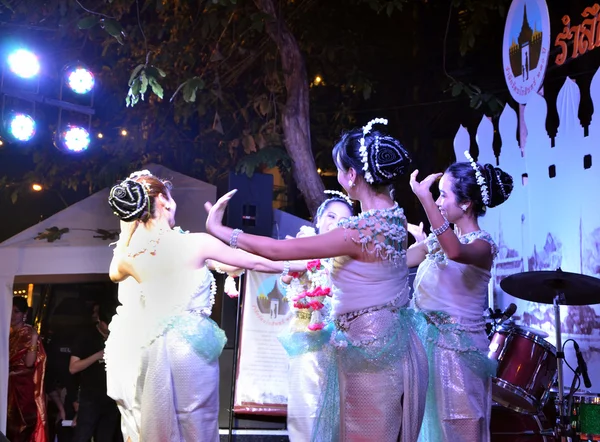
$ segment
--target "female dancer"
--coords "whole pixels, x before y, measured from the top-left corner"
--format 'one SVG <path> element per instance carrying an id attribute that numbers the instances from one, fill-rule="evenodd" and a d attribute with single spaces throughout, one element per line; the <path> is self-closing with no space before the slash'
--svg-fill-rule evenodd
<path id="1" fill-rule="evenodd" d="M 513 187 L 512 178 L 500 169 L 488 164 L 480 166 L 465 152 L 468 162 L 453 163 L 444 174 L 433 174 L 418 182 L 416 170 L 411 176 L 410 185 L 425 210 L 433 232 L 427 239 L 408 251 L 409 266 L 419 266 L 415 280 L 414 307 L 423 312 L 425 320 L 423 336 L 429 359 L 430 377 L 425 416 L 419 440 L 429 442 L 454 441 L 489 441 L 491 406 L 491 377 L 495 372 L 495 366 L 487 357 L 489 343 L 485 331 L 484 310 L 487 306 L 487 294 L 491 268 L 498 249 L 490 235 L 479 227 L 478 218 L 485 214 L 486 208 L 498 206 L 509 197 Z M 429 187 L 441 176 L 439 186 L 440 196 L 437 201 L 433 200 Z M 454 223 L 454 231 L 449 227 Z"/>
<path id="2" fill-rule="evenodd" d="M 43 442 L 47 441 L 46 418 L 46 403 L 44 389 L 44 382 L 46 355 L 38 334 L 35 329 L 25 322 L 28 308 L 26 299 L 22 297 L 13 297 L 13 305 L 10 328 L 9 341 L 9 371 L 8 392 L 7 437 L 14 442 Z"/>
<path id="3" fill-rule="evenodd" d="M 298 277 L 281 277 L 282 281 L 287 284 L 287 296 L 294 316 L 286 333 L 278 336 L 289 356 L 289 383 L 287 413 L 287 425 L 290 441 L 310 441 L 316 417 L 319 398 L 324 386 L 323 380 L 326 371 L 324 366 L 327 356 L 324 351 L 331 334 L 331 328 L 323 328 L 329 322 L 331 281 L 329 277 L 332 263 L 330 259 L 310 261 L 307 265 L 307 271 Z M 349 218 L 353 213 L 352 201 L 341 192 L 325 191 L 335 195 L 324 201 L 317 210 L 315 228 L 303 227 L 296 238 L 310 236 L 328 232 L 335 228 L 340 220 Z"/>
<path id="4" fill-rule="evenodd" d="M 206 264 L 207 260 L 218 260 L 240 268 L 274 272 L 300 271 L 305 264 L 276 263 L 239 251 L 233 251 L 209 235 L 203 233 L 187 234 L 173 229 L 176 206 L 170 192 L 170 184 L 142 170 L 111 189 L 109 202 L 115 213 L 123 220 L 121 233 L 110 268 L 110 276 L 113 281 L 122 281 L 130 277 L 137 281 L 143 309 L 142 318 L 143 326 L 128 330 L 132 334 L 142 334 L 137 386 L 133 407 L 139 421 L 139 429 L 126 437 L 134 441 L 218 441 L 218 389 L 219 373 L 218 358 L 226 340 L 224 332 L 209 318 L 216 290 L 214 279 Z M 107 371 L 118 367 L 106 352 Z M 113 341 L 112 346 L 119 346 L 118 341 Z"/>
<path id="5" fill-rule="evenodd" d="M 397 140 L 378 131 L 371 131 L 373 123 L 388 123 L 378 118 L 361 129 L 353 130 L 343 136 L 333 149 L 333 157 L 338 168 L 338 180 L 350 197 L 361 202 L 362 213 L 341 222 L 340 227 L 317 236 L 279 241 L 247 234 L 222 225 L 221 221 L 226 204 L 234 192 L 227 193 L 211 208 L 207 221 L 207 230 L 223 241 L 228 241 L 232 249 L 239 248 L 274 259 L 309 259 L 335 257 L 331 276 L 333 284 L 332 311 L 334 326 L 332 339 L 337 355 L 340 392 L 332 393 L 329 387 L 336 384 L 327 380 L 327 388 L 320 401 L 319 420 L 313 432 L 313 439 L 352 441 L 415 441 L 420 428 L 427 382 L 427 362 L 423 347 L 412 329 L 411 310 L 407 308 L 409 291 L 406 258 L 406 222 L 403 211 L 391 198 L 389 186 L 395 178 L 403 174 L 410 163 L 408 153 Z M 339 440 L 333 433 L 338 412 L 340 421 Z"/>

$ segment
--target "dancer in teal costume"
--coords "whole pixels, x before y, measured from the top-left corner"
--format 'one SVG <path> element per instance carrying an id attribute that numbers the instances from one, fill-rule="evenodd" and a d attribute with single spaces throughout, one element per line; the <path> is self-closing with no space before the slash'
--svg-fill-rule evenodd
<path id="1" fill-rule="evenodd" d="M 347 132 L 334 147 L 333 157 L 338 169 L 338 181 L 351 198 L 361 202 L 362 213 L 340 223 L 340 227 L 322 235 L 280 241 L 248 234 L 222 226 L 223 213 L 233 191 L 221 198 L 209 212 L 206 230 L 234 248 L 239 248 L 273 259 L 316 259 L 334 257 L 332 275 L 333 283 L 331 337 L 334 359 L 327 365 L 326 384 L 320 400 L 318 419 L 311 438 L 315 441 L 345 441 L 416 442 L 421 424 L 428 378 L 427 359 L 423 346 L 413 329 L 412 310 L 408 308 L 409 299 L 408 272 L 406 257 L 406 221 L 403 211 L 393 199 L 390 190 L 391 183 L 405 172 L 410 162 L 407 152 L 397 140 L 372 128 L 375 123 L 387 124 L 387 120 L 375 119 L 364 127 Z M 339 421 L 339 435 L 334 432 Z"/>
<path id="2" fill-rule="evenodd" d="M 490 207 L 494 207 L 505 201 L 512 191 L 512 178 L 500 169 L 488 164 L 479 167 L 466 151 L 469 161 L 451 165 L 444 174 L 433 174 L 418 182 L 416 171 L 412 174 L 410 184 L 425 210 L 434 232 L 426 239 L 408 251 L 409 266 L 419 266 L 415 280 L 414 306 L 422 314 L 420 333 L 428 353 L 430 376 L 425 415 L 419 442 L 486 442 L 490 440 L 491 394 L 491 377 L 495 372 L 495 363 L 487 358 L 488 341 L 485 331 L 484 311 L 487 306 L 487 295 L 493 261 L 497 253 L 497 246 L 487 232 L 480 230 L 477 219 Z M 433 200 L 429 187 L 441 176 L 439 186 L 440 196 L 437 202 Z M 455 230 L 450 229 L 450 223 L 454 224 Z"/>

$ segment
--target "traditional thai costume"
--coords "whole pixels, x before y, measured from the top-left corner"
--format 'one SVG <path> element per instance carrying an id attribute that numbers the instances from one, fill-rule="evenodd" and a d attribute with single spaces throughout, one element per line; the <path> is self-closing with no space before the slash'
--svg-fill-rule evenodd
<path id="1" fill-rule="evenodd" d="M 287 330 L 278 337 L 289 356 L 288 377 L 287 426 L 290 442 L 305 442 L 310 440 L 317 415 L 319 399 L 325 383 L 326 363 L 332 357 L 324 353 L 333 351 L 328 344 L 331 334 L 331 327 L 326 327 L 329 322 L 331 282 L 329 276 L 331 265 L 331 259 L 310 261 L 306 272 L 293 279 L 286 289 L 286 296 L 290 305 L 292 319 Z"/>
<path id="2" fill-rule="evenodd" d="M 138 285 L 143 305 L 142 322 L 131 322 L 130 334 L 138 334 L 140 349 L 133 354 L 132 362 L 139 365 L 132 408 L 133 422 L 139 421 L 137 439 L 143 441 L 180 442 L 219 442 L 218 418 L 219 410 L 219 358 L 226 341 L 225 334 L 210 317 L 216 291 L 215 281 L 211 271 L 205 266 L 197 270 L 160 268 L 154 276 Z M 151 252 L 143 255 L 148 259 L 154 259 Z M 170 231 L 163 235 L 173 235 L 178 233 Z M 113 366 L 112 361 L 107 360 L 108 367 Z M 124 396 L 131 394 L 125 390 Z"/>
<path id="3" fill-rule="evenodd" d="M 488 287 L 491 275 L 489 271 L 473 265 L 458 263 L 447 258 L 436 237 L 433 233 L 426 240 L 428 251 L 426 258 L 419 266 L 414 285 L 415 289 L 414 306 L 424 315 L 420 333 L 428 354 L 430 375 L 425 416 L 419 442 L 470 441 L 489 442 L 489 429 L 491 410 L 491 377 L 496 371 L 495 363 L 487 358 L 488 342 L 483 314 L 487 304 Z M 459 237 L 460 243 L 467 244 L 479 239 L 490 243 L 494 257 L 498 249 L 489 234 L 483 231 L 475 231 Z"/>
<path id="4" fill-rule="evenodd" d="M 340 226 L 348 230 L 356 230 L 359 234 L 358 242 L 366 252 L 374 254 L 380 259 L 374 262 L 360 262 L 346 256 L 334 258 L 332 274 L 333 289 L 332 308 L 333 321 L 331 342 L 335 349 L 335 361 L 328 369 L 325 391 L 320 400 L 319 421 L 313 433 L 313 440 L 345 441 L 414 442 L 418 436 L 424 409 L 428 377 L 427 358 L 423 347 L 413 328 L 414 311 L 408 308 L 409 300 L 408 271 L 406 260 L 406 220 L 402 209 L 396 204 L 389 209 L 369 211 L 341 222 Z M 339 438 L 334 432 L 339 411 Z"/>
<path id="5" fill-rule="evenodd" d="M 23 324 L 19 329 L 11 329 L 9 337 L 9 368 L 7 422 L 7 436 L 11 442 L 46 442 L 48 438 L 46 425 L 47 421 L 44 381 L 46 364 L 46 354 L 39 338 L 37 342 L 37 355 L 33 366 L 28 368 L 25 364 L 26 354 L 30 351 L 34 330 L 29 324 Z"/>

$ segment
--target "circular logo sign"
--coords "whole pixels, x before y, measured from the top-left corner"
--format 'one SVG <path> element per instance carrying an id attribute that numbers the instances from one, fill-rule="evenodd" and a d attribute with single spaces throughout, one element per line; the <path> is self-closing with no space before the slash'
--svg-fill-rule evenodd
<path id="1" fill-rule="evenodd" d="M 506 82 L 512 97 L 521 104 L 526 104 L 531 95 L 538 92 L 542 85 L 548 61 L 550 45 L 550 28 L 548 7 L 545 0 L 513 0 L 508 13 L 504 31 L 503 48 L 503 65 Z"/>

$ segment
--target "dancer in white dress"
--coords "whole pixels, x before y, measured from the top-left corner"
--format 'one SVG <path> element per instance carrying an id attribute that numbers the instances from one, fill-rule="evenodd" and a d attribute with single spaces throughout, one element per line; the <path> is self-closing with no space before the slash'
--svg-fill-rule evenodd
<path id="1" fill-rule="evenodd" d="M 410 184 L 425 210 L 433 232 L 427 239 L 408 251 L 409 266 L 419 265 L 414 285 L 415 289 L 414 305 L 423 315 L 422 338 L 428 352 L 430 376 L 425 416 L 419 442 L 486 442 L 490 439 L 491 393 L 491 377 L 495 372 L 495 363 L 487 358 L 489 342 L 486 335 L 483 313 L 487 305 L 487 297 L 491 266 L 497 253 L 497 247 L 489 234 L 480 229 L 477 219 L 490 207 L 495 207 L 507 199 L 513 188 L 512 178 L 500 169 L 488 164 L 480 166 L 465 152 L 469 161 L 452 164 L 444 174 L 433 174 L 418 182 L 416 171 L 412 174 Z M 440 198 L 434 202 L 430 188 L 439 176 Z M 454 224 L 455 230 L 450 229 L 450 223 Z"/>
<path id="2" fill-rule="evenodd" d="M 402 210 L 392 199 L 389 186 L 395 178 L 403 174 L 410 163 L 408 153 L 396 139 L 372 129 L 373 123 L 388 123 L 377 118 L 361 129 L 355 129 L 344 135 L 334 148 L 333 157 L 338 169 L 338 180 L 352 199 L 361 201 L 362 214 L 341 222 L 339 228 L 317 236 L 279 241 L 247 234 L 222 225 L 222 216 L 232 191 L 219 200 L 212 209 L 207 220 L 207 230 L 221 240 L 229 241 L 231 248 L 240 248 L 273 259 L 309 259 L 334 257 L 332 280 L 334 285 L 332 301 L 332 342 L 336 350 L 336 363 L 328 371 L 325 390 L 320 400 L 318 421 L 313 431 L 312 440 L 344 441 L 413 442 L 417 439 L 422 417 L 428 376 L 426 354 L 412 327 L 412 310 L 407 308 L 409 300 L 408 273 L 406 262 L 406 220 Z M 339 374 L 339 389 L 333 379 L 332 374 Z M 339 435 L 334 433 L 339 418 Z"/>
<path id="3" fill-rule="evenodd" d="M 288 284 L 286 295 L 289 301 L 293 317 L 286 332 L 280 335 L 279 339 L 289 355 L 287 418 L 288 434 L 291 442 L 304 442 L 310 440 L 318 410 L 319 399 L 324 387 L 328 356 L 326 352 L 331 351 L 328 344 L 331 334 L 331 327 L 326 326 L 330 321 L 331 259 L 308 261 L 306 272 L 293 278 L 289 277 L 281 278 L 283 282 Z M 317 210 L 315 228 L 303 227 L 296 237 L 300 238 L 328 232 L 337 227 L 339 221 L 349 218 L 353 213 L 352 202 L 344 194 L 332 191 L 326 191 L 335 195 L 322 203 Z"/>
<path id="4" fill-rule="evenodd" d="M 233 251 L 211 236 L 203 233 L 185 234 L 180 230 L 173 229 L 176 205 L 170 193 L 170 184 L 142 170 L 111 189 L 109 202 L 116 215 L 121 218 L 121 233 L 110 268 L 111 280 L 118 282 L 132 278 L 139 284 L 126 291 L 133 297 L 126 301 L 117 325 L 119 341 L 112 333 L 106 356 L 107 369 L 111 384 L 111 392 L 125 413 L 125 438 L 131 440 L 171 442 L 218 441 L 219 383 L 218 359 L 226 340 L 224 332 L 209 318 L 216 290 L 213 277 L 206 264 L 210 260 L 216 268 L 223 262 L 235 267 L 271 272 L 298 271 L 304 268 L 303 263 L 274 262 L 240 251 Z M 121 376 L 120 370 L 127 362 L 133 366 L 122 373 L 124 383 L 117 385 L 114 379 Z M 135 342 L 129 342 L 125 331 L 129 331 Z M 135 376 L 135 393 L 130 389 Z"/>

